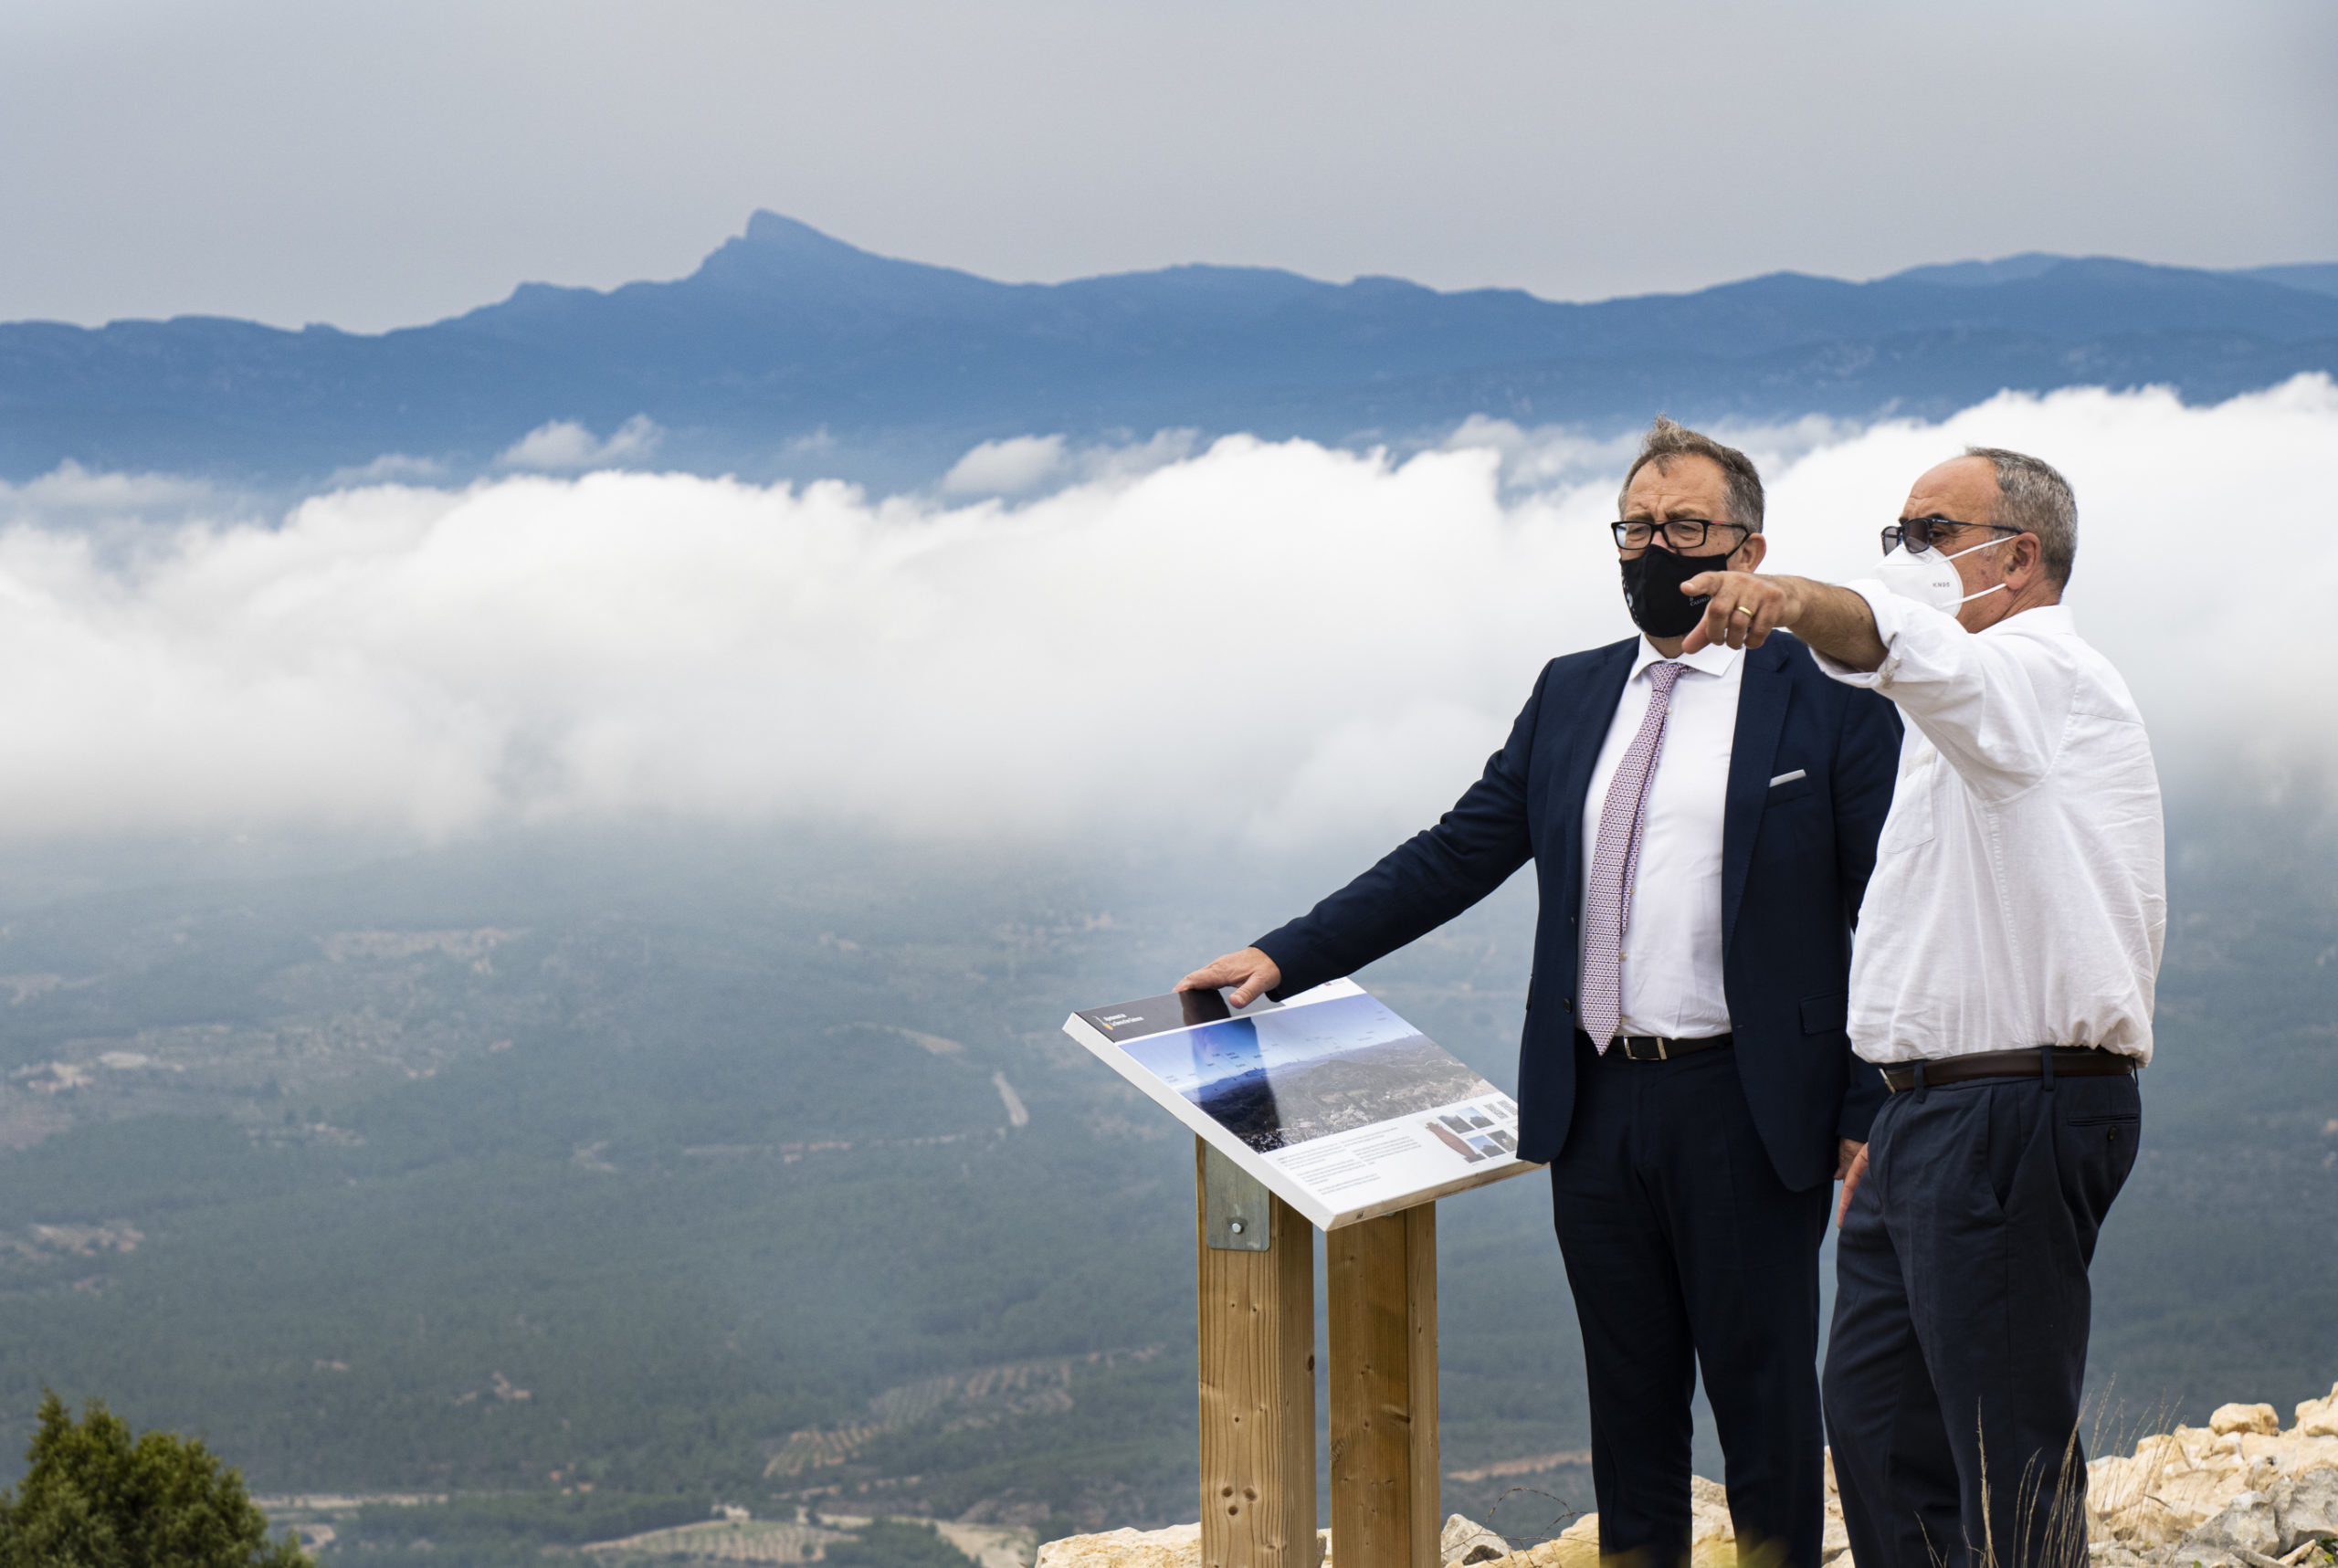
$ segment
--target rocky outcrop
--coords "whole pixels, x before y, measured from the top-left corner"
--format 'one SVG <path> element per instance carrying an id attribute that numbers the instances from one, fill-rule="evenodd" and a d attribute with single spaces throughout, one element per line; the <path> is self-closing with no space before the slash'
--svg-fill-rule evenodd
<path id="1" fill-rule="evenodd" d="M 2185 1427 L 2143 1439 L 2132 1454 L 2101 1457 L 2089 1464 L 2088 1521 L 2091 1563 L 2100 1568 L 2318 1568 L 2338 1563 L 2338 1384 L 2328 1396 L 2300 1404 L 2287 1430 L 2270 1404 L 2229 1404 L 2216 1409 L 2206 1427 Z M 1521 1546 L 1456 1513 L 1448 1520 L 1439 1542 L 1444 1568 L 1597 1568 L 1597 1515 L 1582 1516 L 1553 1540 Z M 1146 1533 L 1130 1530 L 1064 1539 L 1041 1547 L 1035 1568 L 1199 1568 L 1199 1525 L 1190 1524 Z M 1701 1477 L 1691 1479 L 1692 1568 L 1735 1568 L 1735 1543 L 1723 1488 Z M 1853 1568 L 1829 1458 L 1826 1480 L 1825 1568 Z M 1330 1568 L 1336 1542 L 1324 1531 L 1324 1563 Z"/>
<path id="2" fill-rule="evenodd" d="M 1734 1536 L 1724 1488 L 1701 1477 L 1691 1477 L 1691 1568 L 1733 1568 L 1736 1559 Z M 1558 1537 L 1483 1563 L 1482 1568 L 1598 1568 L 1597 1515 L 1594 1513 L 1578 1518 Z M 1839 1511 L 1833 1504 L 1832 1472 L 1828 1471 L 1828 1542 L 1837 1551 L 1843 1537 Z M 1452 1539 L 1456 1525 L 1470 1523 L 1457 1514 L 1447 1527 L 1447 1539 Z M 1457 1568 L 1449 1551 L 1445 1559 L 1445 1568 Z"/>
<path id="3" fill-rule="evenodd" d="M 1124 1528 L 1111 1531 L 1067 1537 L 1039 1546 L 1034 1568 L 1197 1568 L 1200 1548 L 1200 1525 L 1196 1522 L 1150 1531 Z"/>
<path id="4" fill-rule="evenodd" d="M 2227 1405 L 2216 1410 L 2206 1427 L 2183 1427 L 2142 1440 L 2132 1455 L 2100 1458 L 2089 1466 L 2089 1526 L 2095 1561 L 2111 1568 L 2146 1563 L 2176 1568 L 2261 1568 L 2266 1562 L 2303 1562 L 2316 1551 L 2316 1542 L 2338 1539 L 2338 1384 L 2328 1396 L 2299 1404 L 2287 1431 L 2270 1405 Z"/>

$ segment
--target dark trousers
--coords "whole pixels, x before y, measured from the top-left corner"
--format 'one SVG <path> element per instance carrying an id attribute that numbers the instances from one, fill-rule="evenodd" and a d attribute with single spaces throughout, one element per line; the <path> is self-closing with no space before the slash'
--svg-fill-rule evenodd
<path id="1" fill-rule="evenodd" d="M 2133 1076 L 2063 1078 L 2048 1086 L 2039 1079 L 1985 1079 L 1893 1094 L 1873 1123 L 1866 1172 L 1838 1239 L 1838 1288 L 1825 1373 L 1826 1417 L 1852 1552 L 1860 1568 L 2078 1568 L 2085 1563 L 2085 1457 L 2078 1430 L 2091 1315 L 2090 1265 L 2100 1226 L 2134 1162 L 2141 1121 L 2138 1087 Z"/>
<path id="2" fill-rule="evenodd" d="M 1775 1568 L 1817 1568 L 1823 1528 L 1823 1445 L 1816 1365 L 1819 1302 L 1817 1260 L 1833 1187 L 1789 1192 L 1776 1175 L 1744 1100 L 1733 1050 L 1724 1047 L 1662 1062 L 1599 1056 L 1578 1036 L 1576 1099 L 1567 1141 L 1552 1167 L 1555 1226 L 1585 1342 L 1601 1557 L 1633 1557 L 1645 1568 L 1680 1568 L 1690 1548 L 1691 1400 L 1700 1368 L 1725 1458 L 1725 1483 L 1743 1561 L 1763 1550 Z"/>

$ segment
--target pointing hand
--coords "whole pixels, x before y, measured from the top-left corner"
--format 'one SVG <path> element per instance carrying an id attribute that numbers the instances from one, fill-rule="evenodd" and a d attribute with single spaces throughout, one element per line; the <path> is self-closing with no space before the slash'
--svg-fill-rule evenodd
<path id="1" fill-rule="evenodd" d="M 1683 644 L 1684 653 L 1717 644 L 1732 648 L 1760 647 L 1773 630 L 1792 623 L 1799 611 L 1785 580 L 1741 572 L 1708 572 L 1689 579 L 1680 590 L 1687 597 L 1710 596 L 1702 617 L 1689 633 Z"/>

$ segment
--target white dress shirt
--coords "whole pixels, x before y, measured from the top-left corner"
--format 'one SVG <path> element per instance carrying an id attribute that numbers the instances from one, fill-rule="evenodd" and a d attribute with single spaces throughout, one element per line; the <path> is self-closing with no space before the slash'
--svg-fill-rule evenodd
<path id="1" fill-rule="evenodd" d="M 1622 931 L 1621 1033 L 1697 1039 L 1732 1029 L 1723 986 L 1721 884 L 1726 794 L 1743 674 L 1743 652 L 1711 645 L 1679 660 L 1686 668 L 1674 684 L 1665 731 L 1649 782 L 1642 846 Z M 1663 658 L 1643 637 L 1594 770 L 1584 806 L 1584 866 L 1593 864 L 1606 795 L 1615 773 L 1646 716 L 1654 686 L 1647 671 Z M 1577 931 L 1588 931 L 1586 888 Z"/>
<path id="2" fill-rule="evenodd" d="M 1855 1050 L 1869 1061 L 1890 1063 L 2052 1044 L 2101 1047 L 2150 1060 L 2155 983 L 2165 931 L 2164 822 L 2154 764 L 2139 711 L 2119 673 L 2077 634 L 2066 606 L 2032 607 L 1973 635 L 1943 613 L 1891 594 L 1876 581 L 1848 584 L 1869 604 L 1888 656 L 1871 675 L 1818 658 L 1828 674 L 1893 700 L 1907 721 L 1898 780 L 1858 924 L 1850 981 L 1848 1029 Z"/>

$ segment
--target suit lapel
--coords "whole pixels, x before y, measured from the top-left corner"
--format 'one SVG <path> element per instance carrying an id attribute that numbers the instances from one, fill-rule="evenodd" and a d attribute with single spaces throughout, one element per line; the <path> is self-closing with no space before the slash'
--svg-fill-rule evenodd
<path id="1" fill-rule="evenodd" d="M 1595 663 L 1566 705 L 1568 722 L 1557 764 L 1549 829 L 1561 854 L 1561 864 L 1568 868 L 1566 910 L 1570 915 L 1581 900 L 1583 820 L 1589 784 L 1640 643 L 1636 637 L 1601 650 L 1604 657 Z"/>
<path id="2" fill-rule="evenodd" d="M 1637 638 L 1601 650 L 1606 655 L 1594 669 L 1572 707 L 1572 721 L 1558 793 L 1558 812 L 1562 820 L 1574 822 L 1577 839 L 1590 779 L 1627 682 L 1638 645 Z"/>
<path id="3" fill-rule="evenodd" d="M 1753 847 L 1766 801 L 1779 741 L 1792 690 L 1786 672 L 1787 645 L 1783 637 L 1774 637 L 1761 647 L 1748 651 L 1741 686 L 1725 803 L 1722 889 L 1724 953 L 1728 949 L 1749 873 Z"/>

